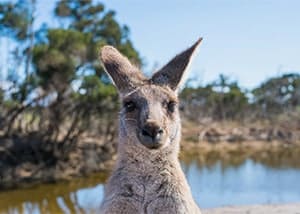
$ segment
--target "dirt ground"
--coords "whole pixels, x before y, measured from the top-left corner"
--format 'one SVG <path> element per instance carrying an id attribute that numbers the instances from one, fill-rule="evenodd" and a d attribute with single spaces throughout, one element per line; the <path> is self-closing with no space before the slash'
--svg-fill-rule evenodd
<path id="1" fill-rule="evenodd" d="M 202 210 L 202 214 L 300 214 L 300 203 L 296 203 L 297 204 L 272 205 L 262 205 L 244 206 L 240 206 L 234 207 L 236 206 L 211 209 L 204 209 Z"/>

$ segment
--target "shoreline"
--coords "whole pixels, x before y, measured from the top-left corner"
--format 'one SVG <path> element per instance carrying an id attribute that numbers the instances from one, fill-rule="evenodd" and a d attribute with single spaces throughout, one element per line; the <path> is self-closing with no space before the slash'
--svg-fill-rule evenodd
<path id="1" fill-rule="evenodd" d="M 68 160 L 58 159 L 55 164 L 45 165 L 45 162 L 30 162 L 26 158 L 15 165 L 11 165 L 0 159 L 0 191 L 6 189 L 12 189 L 29 186 L 39 183 L 51 183 L 63 180 L 67 180 L 88 175 L 95 172 L 99 172 L 108 171 L 114 164 L 116 158 L 114 148 L 106 149 L 107 144 L 98 143 L 95 138 L 89 142 L 81 142 L 72 152 Z M 214 143 L 205 141 L 200 142 L 184 141 L 181 144 L 180 160 L 186 164 L 196 160 L 197 166 L 211 166 L 221 161 L 223 167 L 232 165 L 237 166 L 241 164 L 247 159 L 251 159 L 271 167 L 287 167 L 300 168 L 299 156 L 300 154 L 300 143 L 287 143 L 276 141 L 271 142 L 261 141 L 239 142 L 218 142 Z M 1 144 L 0 149 L 1 152 Z"/>
<path id="2" fill-rule="evenodd" d="M 255 161 L 274 168 L 287 167 L 300 168 L 299 155 L 300 157 L 300 130 L 298 126 L 293 127 L 280 125 L 272 126 L 262 123 L 253 124 L 253 123 L 247 125 L 231 121 L 198 123 L 198 124 L 183 120 L 180 160 L 185 163 L 196 161 L 198 166 L 211 166 L 221 161 L 222 167 L 231 166 L 238 166 L 248 159 Z M 111 142 L 102 136 L 95 136 L 83 135 L 78 142 L 64 152 L 64 144 L 55 142 L 41 142 L 39 136 L 31 135 L 26 136 L 16 135 L 9 137 L 2 136 L 0 131 L 0 190 L 5 189 L 16 188 L 29 185 L 36 183 L 46 183 L 72 179 L 77 177 L 86 176 L 92 173 L 107 171 L 113 166 L 116 159 L 116 141 Z"/>
<path id="3" fill-rule="evenodd" d="M 277 204 L 253 205 L 249 205 L 235 206 L 228 206 L 217 208 L 202 209 L 202 214 L 274 214 L 299 214 L 300 212 L 300 202 L 298 203 Z"/>
<path id="4" fill-rule="evenodd" d="M 204 142 L 198 143 L 188 142 L 184 142 L 181 149 L 180 158 L 183 162 L 188 163 L 195 161 L 200 166 L 210 166 L 215 164 L 220 161 L 224 167 L 232 165 L 236 166 L 242 164 L 245 160 L 250 159 L 256 162 L 258 162 L 273 168 L 289 167 L 296 168 L 300 168 L 299 156 L 300 154 L 300 146 L 299 142 L 291 144 L 287 144 L 280 142 L 273 142 L 256 141 L 252 142 L 248 142 L 234 143 L 224 142 L 214 143 Z"/>

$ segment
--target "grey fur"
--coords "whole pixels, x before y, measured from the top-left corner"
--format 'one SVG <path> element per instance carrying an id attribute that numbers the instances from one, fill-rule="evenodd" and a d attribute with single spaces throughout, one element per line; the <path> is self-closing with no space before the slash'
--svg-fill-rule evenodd
<path id="1" fill-rule="evenodd" d="M 193 214 L 200 214 L 200 210 L 194 201 L 189 187 L 181 168 L 178 158 L 181 134 L 181 125 L 178 107 L 177 89 L 193 53 L 201 40 L 201 38 L 190 48 L 178 55 L 159 71 L 152 76 L 149 80 L 135 67 L 131 65 L 128 59 L 123 56 L 115 49 L 109 46 L 105 46 L 101 51 L 100 58 L 104 66 L 106 71 L 112 78 L 119 92 L 123 106 L 120 112 L 118 153 L 118 157 L 116 165 L 105 189 L 105 196 L 99 213 L 108 214 L 160 214 L 164 213 Z"/>

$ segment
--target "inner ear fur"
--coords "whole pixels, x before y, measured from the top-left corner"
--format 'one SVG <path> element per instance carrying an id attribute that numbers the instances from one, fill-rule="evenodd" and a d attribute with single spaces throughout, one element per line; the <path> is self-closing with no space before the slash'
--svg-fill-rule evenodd
<path id="1" fill-rule="evenodd" d="M 184 74 L 186 73 L 188 69 L 187 69 L 195 52 L 202 40 L 202 38 L 199 38 L 192 46 L 176 56 L 170 61 L 164 67 L 158 71 L 152 76 L 151 81 L 155 84 L 160 85 L 164 85 L 168 86 L 173 90 L 177 90 L 179 86 L 180 86 L 183 79 Z"/>
<path id="2" fill-rule="evenodd" d="M 133 90 L 144 82 L 146 79 L 142 73 L 140 72 L 138 68 L 131 64 L 129 60 L 124 56 L 116 49 L 114 47 L 110 46 L 106 46 L 102 47 L 100 53 L 100 59 L 107 73 L 111 78 L 114 84 L 117 88 L 120 93 L 124 94 L 128 93 Z"/>

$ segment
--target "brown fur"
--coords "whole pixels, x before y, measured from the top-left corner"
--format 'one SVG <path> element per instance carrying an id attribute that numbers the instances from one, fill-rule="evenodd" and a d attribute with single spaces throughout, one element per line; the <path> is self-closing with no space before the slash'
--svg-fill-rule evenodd
<path id="1" fill-rule="evenodd" d="M 181 136 L 181 124 L 179 114 L 177 92 L 178 86 L 194 52 L 201 40 L 201 38 L 190 48 L 178 55 L 159 71 L 154 74 L 152 78 L 148 79 L 135 67 L 131 65 L 127 58 L 121 55 L 117 50 L 110 46 L 106 46 L 102 48 L 100 58 L 107 72 L 111 77 L 119 92 L 123 106 L 120 112 L 120 116 L 118 154 L 118 158 L 116 166 L 106 186 L 104 199 L 101 208 L 101 213 L 108 214 L 133 214 L 137 213 L 158 214 L 158 213 L 199 214 L 200 210 L 192 198 L 191 192 L 181 168 L 178 160 L 179 144 Z"/>

